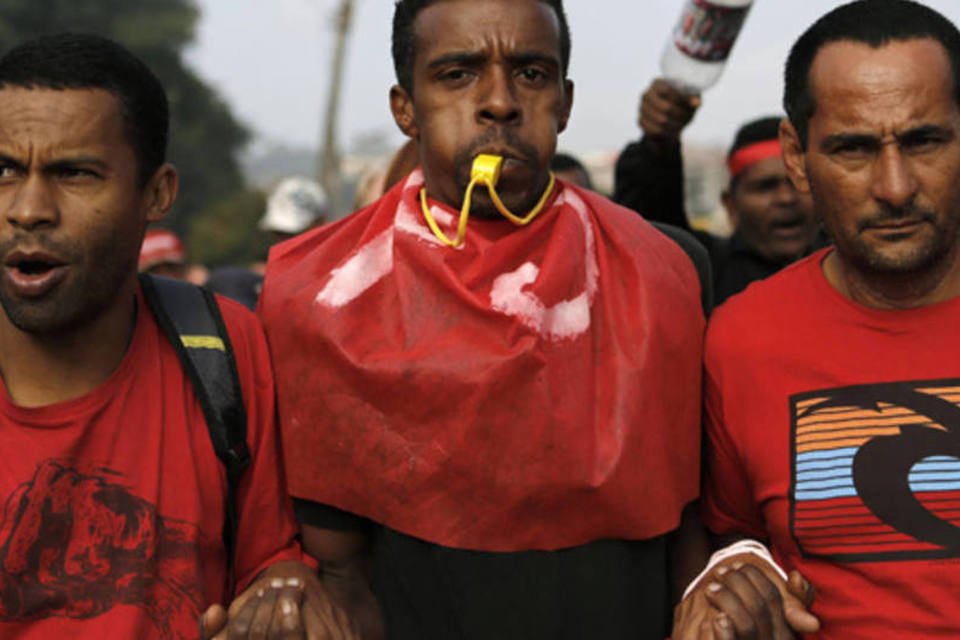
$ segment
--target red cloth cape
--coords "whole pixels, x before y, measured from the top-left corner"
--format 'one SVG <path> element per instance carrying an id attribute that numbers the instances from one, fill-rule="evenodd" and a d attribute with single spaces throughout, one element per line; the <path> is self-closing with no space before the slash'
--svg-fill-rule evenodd
<path id="1" fill-rule="evenodd" d="M 271 253 L 260 308 L 273 354 L 290 491 L 296 496 L 339 507 L 418 538 L 451 547 L 489 551 L 560 549 L 600 539 L 646 539 L 674 529 L 683 506 L 698 493 L 701 352 L 704 324 L 695 269 L 681 249 L 632 212 L 591 193 L 560 182 L 546 210 L 526 228 L 502 220 L 471 218 L 464 246 L 454 249 L 442 245 L 427 228 L 416 197 L 424 179 L 419 169 L 375 203 L 349 217 L 282 244 Z M 446 233 L 453 234 L 457 213 L 434 202 L 432 211 Z"/>

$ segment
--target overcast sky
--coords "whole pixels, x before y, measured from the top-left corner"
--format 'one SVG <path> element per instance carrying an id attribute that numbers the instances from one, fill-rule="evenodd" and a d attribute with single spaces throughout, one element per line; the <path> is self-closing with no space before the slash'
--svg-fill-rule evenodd
<path id="1" fill-rule="evenodd" d="M 330 23 L 338 0 L 197 0 L 203 14 L 195 46 L 189 59 L 203 77 L 216 86 L 242 120 L 258 134 L 259 139 L 294 146 L 314 146 L 318 141 L 334 35 Z M 635 123 L 639 94 L 658 73 L 660 53 L 684 3 L 680 0 L 566 0 L 573 44 L 570 74 L 576 85 L 573 114 L 568 131 L 561 136 L 559 147 L 579 153 L 617 150 L 628 140 L 640 135 Z M 842 1 L 836 0 L 756 0 L 720 82 L 704 95 L 704 104 L 686 135 L 687 140 L 726 146 L 741 121 L 779 111 L 782 65 L 790 45 L 813 20 Z M 341 108 L 342 143 L 349 148 L 352 140 L 381 131 L 401 142 L 388 110 L 387 93 L 394 80 L 389 47 L 392 0 L 356 0 L 357 9 L 349 47 L 345 91 Z M 960 0 L 928 0 L 928 4 L 960 24 Z"/>

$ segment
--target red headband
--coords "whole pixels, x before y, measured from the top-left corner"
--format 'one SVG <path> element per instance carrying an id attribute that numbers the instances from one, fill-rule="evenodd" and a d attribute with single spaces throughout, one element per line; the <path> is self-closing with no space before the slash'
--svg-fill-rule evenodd
<path id="1" fill-rule="evenodd" d="M 781 146 L 778 138 L 750 144 L 739 149 L 728 158 L 728 167 L 731 178 L 735 177 L 750 166 L 760 161 L 774 157 L 781 158 Z"/>

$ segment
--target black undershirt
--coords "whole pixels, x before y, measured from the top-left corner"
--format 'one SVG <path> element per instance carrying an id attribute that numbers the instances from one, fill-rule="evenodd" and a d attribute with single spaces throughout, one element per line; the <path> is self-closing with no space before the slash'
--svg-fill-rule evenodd
<path id="1" fill-rule="evenodd" d="M 407 640 L 561 640 L 600 639 L 661 640 L 668 635 L 669 605 L 665 536 L 645 541 L 604 540 L 556 552 L 533 551 L 498 553 L 458 550 L 416 539 L 347 512 L 306 500 L 294 499 L 299 522 L 337 531 L 364 531 L 371 535 L 374 565 L 374 589 L 382 609 L 388 638 Z"/>

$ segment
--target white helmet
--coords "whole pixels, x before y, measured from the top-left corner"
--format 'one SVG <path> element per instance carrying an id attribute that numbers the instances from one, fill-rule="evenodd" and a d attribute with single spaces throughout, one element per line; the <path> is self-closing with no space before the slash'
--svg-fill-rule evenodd
<path id="1" fill-rule="evenodd" d="M 266 211 L 258 226 L 263 230 L 291 234 L 301 233 L 326 216 L 329 211 L 329 203 L 325 192 L 319 184 L 306 178 L 292 177 L 282 180 L 268 198 Z"/>

